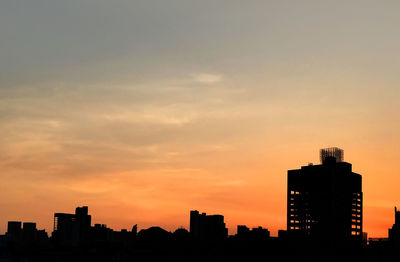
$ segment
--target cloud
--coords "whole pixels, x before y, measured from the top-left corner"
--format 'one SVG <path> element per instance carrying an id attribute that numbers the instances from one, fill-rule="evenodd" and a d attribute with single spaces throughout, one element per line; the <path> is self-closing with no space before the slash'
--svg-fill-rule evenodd
<path id="1" fill-rule="evenodd" d="M 196 74 L 192 75 L 193 80 L 200 83 L 207 84 L 213 84 L 222 81 L 223 77 L 221 75 L 205 73 L 200 73 L 202 74 Z"/>

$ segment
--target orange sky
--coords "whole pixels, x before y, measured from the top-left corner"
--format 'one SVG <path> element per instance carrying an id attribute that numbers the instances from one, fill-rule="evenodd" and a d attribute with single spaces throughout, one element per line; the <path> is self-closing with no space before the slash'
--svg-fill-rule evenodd
<path id="1" fill-rule="evenodd" d="M 53 212 L 73 212 L 76 206 L 88 205 L 94 223 L 103 223 L 114 229 L 129 228 L 138 223 L 139 230 L 156 224 L 172 231 L 181 226 L 188 228 L 190 210 L 194 209 L 211 214 L 223 214 L 232 234 L 238 224 L 267 227 L 275 234 L 286 227 L 286 172 L 311 162 L 318 163 L 320 148 L 336 146 L 345 150 L 345 160 L 353 164 L 353 171 L 363 175 L 364 207 L 364 230 L 372 237 L 385 237 L 394 220 L 394 205 L 400 206 L 399 175 L 400 122 L 398 114 L 400 53 L 399 15 L 400 2 L 350 1 L 345 6 L 335 1 L 246 1 L 138 1 L 108 0 L 66 1 L 38 0 L 9 1 L 5 0 L 0 11 L 0 138 L 0 232 L 5 233 L 7 220 L 34 221 L 51 233 Z"/>

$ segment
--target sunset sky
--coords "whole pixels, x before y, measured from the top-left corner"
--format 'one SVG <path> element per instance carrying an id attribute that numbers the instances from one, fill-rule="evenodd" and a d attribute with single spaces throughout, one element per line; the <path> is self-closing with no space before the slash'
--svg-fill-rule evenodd
<path id="1" fill-rule="evenodd" d="M 370 237 L 385 237 L 394 220 L 394 206 L 400 206 L 400 122 L 399 111 L 400 89 L 400 1 L 390 0 L 379 1 L 359 0 L 344 1 L 188 0 L 0 0 L 0 234 L 5 233 L 8 220 L 34 221 L 51 233 L 54 212 L 73 212 L 76 206 L 88 205 L 93 223 L 102 223 L 116 230 L 138 224 L 139 230 L 156 224 L 168 230 L 189 226 L 189 211 L 193 209 L 212 214 L 223 214 L 230 233 L 235 233 L 237 224 L 267 227 L 275 236 L 278 229 L 286 229 L 286 178 L 288 169 L 295 169 L 312 162 L 319 163 L 319 149 L 334 146 L 344 149 L 346 161 L 353 164 L 353 171 L 363 175 L 364 207 L 364 229 Z"/>

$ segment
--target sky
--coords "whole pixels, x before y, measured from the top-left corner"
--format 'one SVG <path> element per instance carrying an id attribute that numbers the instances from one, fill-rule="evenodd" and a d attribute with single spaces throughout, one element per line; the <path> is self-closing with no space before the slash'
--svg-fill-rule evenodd
<path id="1" fill-rule="evenodd" d="M 400 165 L 400 126 L 398 104 L 400 97 L 400 35 L 398 31 L 400 2 L 392 0 L 377 1 L 363 0 L 340 1 L 183 0 L 1 0 L 0 8 L 0 233 L 5 233 L 8 220 L 33 221 L 51 233 L 54 212 L 73 212 L 76 206 L 88 205 L 93 223 L 101 223 L 117 230 L 137 224 L 140 229 L 155 225 L 171 230 L 189 226 L 189 212 L 194 209 L 211 214 L 223 214 L 230 233 L 234 233 L 238 224 L 267 227 L 275 236 L 278 229 L 286 229 L 286 171 L 319 161 L 319 149 L 334 146 L 344 149 L 345 160 L 353 164 L 353 171 L 363 175 L 364 207 L 364 229 L 370 237 L 385 237 L 394 220 L 394 206 L 400 206 Z"/>

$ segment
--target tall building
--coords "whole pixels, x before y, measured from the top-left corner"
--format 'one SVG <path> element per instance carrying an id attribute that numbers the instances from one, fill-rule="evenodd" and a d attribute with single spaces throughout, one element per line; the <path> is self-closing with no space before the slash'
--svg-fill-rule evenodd
<path id="1" fill-rule="evenodd" d="M 395 222 L 392 227 L 393 228 L 389 229 L 389 240 L 393 246 L 399 249 L 400 247 L 400 210 L 399 212 L 395 206 Z"/>
<path id="2" fill-rule="evenodd" d="M 82 240 L 87 239 L 89 235 L 89 231 L 91 227 L 91 215 L 88 214 L 88 206 L 84 206 L 82 207 L 76 207 L 75 214 L 75 219 L 79 224 L 79 229 L 80 239 Z"/>
<path id="3" fill-rule="evenodd" d="M 336 148 L 327 148 L 320 151 L 321 164 L 304 166 L 298 169 L 288 171 L 287 198 L 287 228 L 288 234 L 304 237 L 322 244 L 333 246 L 339 246 L 353 244 L 360 244 L 362 240 L 362 203 L 363 199 L 362 186 L 362 178 L 360 174 L 352 172 L 352 164 L 343 161 L 343 150 Z"/>
<path id="4" fill-rule="evenodd" d="M 216 241 L 225 239 L 227 237 L 228 231 L 226 227 L 225 228 L 224 217 L 221 215 L 206 215 L 206 213 L 198 214 L 200 213 L 196 210 L 190 212 L 190 233 L 195 239 L 211 241 Z"/>
<path id="5" fill-rule="evenodd" d="M 81 241 L 87 240 L 91 226 L 91 217 L 88 213 L 88 206 L 82 207 L 76 207 L 75 214 L 63 213 L 55 213 L 54 216 L 53 232 L 53 236 L 58 243 L 64 245 L 77 245 Z"/>

